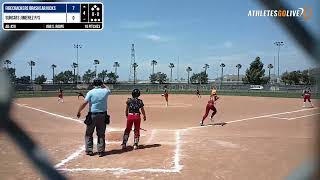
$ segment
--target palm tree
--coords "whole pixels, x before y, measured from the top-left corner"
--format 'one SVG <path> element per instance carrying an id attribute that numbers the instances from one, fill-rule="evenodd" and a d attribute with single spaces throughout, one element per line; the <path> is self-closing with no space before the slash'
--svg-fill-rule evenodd
<path id="1" fill-rule="evenodd" d="M 55 74 L 54 71 L 57 66 L 54 64 L 51 65 L 52 71 L 52 82 L 54 85 L 54 78 Z"/>
<path id="2" fill-rule="evenodd" d="M 221 73 L 221 84 L 223 80 L 223 69 L 225 66 L 225 64 L 223 63 L 221 63 L 220 66 L 222 68 Z"/>
<path id="3" fill-rule="evenodd" d="M 117 75 L 117 68 L 120 67 L 120 63 L 118 62 L 114 62 L 113 66 L 115 69 L 115 75 Z"/>
<path id="4" fill-rule="evenodd" d="M 32 61 L 28 62 L 29 65 L 31 69 L 31 73 L 30 82 L 32 85 L 32 76 L 33 70 L 33 66 L 37 65 L 36 64 L 35 62 L 31 60 Z"/>
<path id="5" fill-rule="evenodd" d="M 171 72 L 170 75 L 170 80 L 172 83 L 172 69 L 175 67 L 173 63 L 170 63 L 168 67 L 169 67 Z"/>
<path id="6" fill-rule="evenodd" d="M 242 67 L 242 65 L 241 64 L 237 64 L 236 66 L 237 70 L 237 77 L 238 77 L 237 81 L 239 82 L 239 71 Z"/>
<path id="7" fill-rule="evenodd" d="M 73 63 L 71 66 L 73 69 L 74 79 L 74 83 L 78 82 L 77 81 L 77 77 L 76 79 L 77 75 L 76 77 L 76 71 L 75 73 L 77 66 L 78 68 L 78 64 L 74 62 Z"/>
<path id="8" fill-rule="evenodd" d="M 138 66 L 138 64 L 137 63 L 133 63 L 132 66 L 133 66 L 134 74 L 134 84 L 136 84 L 136 69 Z"/>
<path id="9" fill-rule="evenodd" d="M 205 69 L 205 74 L 207 74 L 207 69 L 210 67 L 209 64 L 205 64 L 203 68 Z"/>
<path id="10" fill-rule="evenodd" d="M 190 82 L 190 73 L 192 70 L 192 68 L 191 67 L 187 67 L 186 72 L 187 70 L 188 76 L 188 85 Z"/>
<path id="11" fill-rule="evenodd" d="M 268 66 L 267 66 L 269 70 L 269 83 L 271 83 L 271 80 L 270 71 L 273 67 L 274 68 L 273 64 L 268 64 Z"/>
<path id="12" fill-rule="evenodd" d="M 100 64 L 99 60 L 95 59 L 97 60 L 94 60 L 95 70 L 95 77 L 97 77 L 97 65 Z"/>
<path id="13" fill-rule="evenodd" d="M 151 62 L 152 70 L 152 74 L 154 74 L 154 68 L 157 64 L 157 61 L 156 60 L 152 60 Z"/>
<path id="14" fill-rule="evenodd" d="M 4 61 L 4 65 L 5 64 L 7 69 L 9 69 L 9 64 L 13 63 L 11 61 L 7 59 L 7 60 Z"/>

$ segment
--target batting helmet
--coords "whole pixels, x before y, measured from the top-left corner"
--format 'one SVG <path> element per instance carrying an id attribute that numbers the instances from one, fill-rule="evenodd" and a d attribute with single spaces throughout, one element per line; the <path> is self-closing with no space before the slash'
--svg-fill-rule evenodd
<path id="1" fill-rule="evenodd" d="M 140 95 L 140 90 L 138 89 L 134 89 L 132 92 L 132 97 L 134 98 L 138 98 Z"/>
<path id="2" fill-rule="evenodd" d="M 102 86 L 103 84 L 102 80 L 98 78 L 95 78 L 93 81 L 93 86 Z"/>

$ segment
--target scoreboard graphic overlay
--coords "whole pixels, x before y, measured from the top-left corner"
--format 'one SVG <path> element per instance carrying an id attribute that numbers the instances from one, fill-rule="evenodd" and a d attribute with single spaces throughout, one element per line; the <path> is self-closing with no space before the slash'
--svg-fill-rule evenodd
<path id="1" fill-rule="evenodd" d="M 41 3 L 37 2 L 32 3 L 32 2 L 7 2 L 2 4 L 2 28 L 7 31 L 20 30 L 103 30 L 103 4 L 100 2 L 61 2 L 57 3 L 49 2 L 45 2 Z"/>

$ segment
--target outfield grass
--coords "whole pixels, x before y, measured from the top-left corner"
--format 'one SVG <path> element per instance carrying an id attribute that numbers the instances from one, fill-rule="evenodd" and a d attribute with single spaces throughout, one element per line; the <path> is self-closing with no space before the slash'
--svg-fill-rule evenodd
<path id="1" fill-rule="evenodd" d="M 286 92 L 282 91 L 282 92 L 277 91 L 273 92 L 269 91 L 234 91 L 218 90 L 218 95 L 239 96 L 249 96 L 268 97 L 272 97 L 293 98 L 301 98 L 301 93 L 295 92 Z M 17 98 L 38 97 L 53 97 L 57 96 L 58 93 L 54 91 L 19 91 L 20 92 L 16 92 L 15 97 Z M 195 91 L 185 90 L 177 91 L 173 91 L 173 90 L 169 92 L 171 93 L 169 94 L 195 94 Z M 111 94 L 131 94 L 131 91 L 127 90 L 115 90 L 111 92 L 113 93 Z M 64 96 L 75 96 L 78 94 L 74 92 L 76 91 L 69 91 L 68 90 L 64 91 Z M 161 94 L 164 92 L 162 91 L 151 91 L 147 92 L 143 91 L 140 93 L 145 94 Z M 316 99 L 320 99 L 320 95 L 318 92 L 317 94 L 313 94 L 312 98 Z M 204 95 L 209 95 L 211 91 L 202 91 L 201 94 Z M 83 95 L 84 94 L 88 91 L 82 91 Z"/>

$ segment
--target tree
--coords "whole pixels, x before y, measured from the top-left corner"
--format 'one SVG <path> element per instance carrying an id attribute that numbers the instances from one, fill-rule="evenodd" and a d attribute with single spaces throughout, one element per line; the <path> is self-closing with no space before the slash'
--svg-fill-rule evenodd
<path id="1" fill-rule="evenodd" d="M 15 73 L 16 69 L 12 68 L 3 68 L 5 69 L 0 69 L 0 71 L 6 71 L 8 75 L 11 82 L 14 83 L 16 80 L 16 74 Z"/>
<path id="2" fill-rule="evenodd" d="M 187 70 L 188 78 L 188 84 L 190 84 L 190 73 L 192 70 L 192 68 L 191 67 L 187 67 L 186 72 Z"/>
<path id="3" fill-rule="evenodd" d="M 197 83 L 204 84 L 208 83 L 208 76 L 204 71 L 200 73 L 196 73 L 196 75 L 194 72 L 190 79 L 191 83 Z"/>
<path id="4" fill-rule="evenodd" d="M 23 76 L 21 77 L 16 79 L 16 82 L 22 84 L 30 84 L 31 80 L 30 82 L 30 76 Z"/>
<path id="5" fill-rule="evenodd" d="M 37 65 L 36 64 L 35 62 L 31 60 L 31 61 L 28 62 L 29 66 L 30 66 L 31 70 L 30 83 L 32 83 L 32 76 L 33 70 L 33 66 Z"/>
<path id="6" fill-rule="evenodd" d="M 155 73 L 151 74 L 149 78 L 151 83 L 154 83 L 152 84 L 156 83 L 157 79 L 158 81 L 157 74 L 153 74 Z"/>
<path id="7" fill-rule="evenodd" d="M 71 66 L 73 69 L 73 74 L 74 78 L 73 79 L 73 83 L 76 83 L 77 82 L 76 69 L 78 66 L 78 64 L 74 62 L 73 62 Z"/>
<path id="8" fill-rule="evenodd" d="M 156 60 L 152 60 L 151 62 L 152 70 L 152 74 L 154 74 L 154 68 L 157 64 L 157 61 Z"/>
<path id="9" fill-rule="evenodd" d="M 95 72 L 93 72 L 89 69 L 84 73 L 83 77 L 83 81 L 88 84 L 89 84 L 91 80 L 95 77 Z"/>
<path id="10" fill-rule="evenodd" d="M 237 64 L 236 66 L 237 70 L 237 81 L 239 82 L 240 81 L 240 77 L 238 76 L 240 76 L 239 72 L 242 67 L 242 65 L 241 64 Z"/>
<path id="11" fill-rule="evenodd" d="M 274 66 L 272 64 L 268 64 L 268 66 L 267 67 L 269 72 L 268 73 L 269 79 L 268 77 L 268 82 L 271 83 L 271 74 L 270 73 L 272 68 L 273 70 Z"/>
<path id="12" fill-rule="evenodd" d="M 132 66 L 133 66 L 134 74 L 134 84 L 136 84 L 136 79 L 137 81 L 136 74 L 136 70 L 138 66 L 138 64 L 137 63 L 133 63 Z"/>
<path id="13" fill-rule="evenodd" d="M 258 85 L 265 83 L 264 78 L 263 78 L 265 74 L 265 69 L 263 69 L 264 64 L 261 62 L 260 57 L 256 57 L 255 59 L 250 65 L 249 69 L 246 70 L 246 75 L 244 81 L 251 84 Z"/>
<path id="14" fill-rule="evenodd" d="M 102 79 L 103 82 L 105 82 L 105 79 L 107 75 L 107 70 L 102 70 L 102 72 L 98 74 L 98 78 Z"/>
<path id="15" fill-rule="evenodd" d="M 9 66 L 12 62 L 11 61 L 7 59 L 7 60 L 4 61 L 4 65 L 5 64 L 7 69 L 9 69 Z"/>
<path id="16" fill-rule="evenodd" d="M 113 66 L 115 69 L 115 73 L 117 76 L 117 68 L 120 67 L 120 63 L 118 62 L 114 62 Z"/>
<path id="17" fill-rule="evenodd" d="M 286 85 L 289 84 L 290 84 L 289 75 L 289 74 L 287 71 L 283 73 L 281 77 L 282 82 Z"/>
<path id="18" fill-rule="evenodd" d="M 35 78 L 35 80 L 34 80 L 36 84 L 43 84 L 47 79 L 43 74 Z"/>
<path id="19" fill-rule="evenodd" d="M 108 77 L 107 82 L 107 83 L 111 84 L 115 84 L 116 83 L 118 78 L 120 77 L 115 74 L 116 73 L 111 72 L 109 73 L 107 73 L 107 79 Z"/>
<path id="20" fill-rule="evenodd" d="M 100 64 L 100 61 L 96 59 L 95 61 L 94 59 L 95 71 L 95 77 L 97 77 L 97 65 Z"/>
<path id="21" fill-rule="evenodd" d="M 207 69 L 210 67 L 209 64 L 205 64 L 203 68 L 206 70 L 204 71 L 206 75 L 207 73 Z"/>
<path id="22" fill-rule="evenodd" d="M 170 63 L 168 67 L 170 68 L 170 80 L 172 83 L 172 71 L 175 66 L 173 63 Z"/>
<path id="23" fill-rule="evenodd" d="M 73 73 L 72 71 L 68 70 L 67 71 L 61 72 L 57 75 L 55 76 L 55 80 L 60 83 L 62 82 L 63 83 L 68 83 L 72 82 L 74 78 Z"/>
<path id="24" fill-rule="evenodd" d="M 55 75 L 55 68 L 58 67 L 54 64 L 51 65 L 52 71 L 52 81 L 54 85 L 55 77 L 54 79 Z"/>
<path id="25" fill-rule="evenodd" d="M 154 74 L 151 74 L 149 78 L 151 83 L 154 83 L 159 82 L 157 83 L 162 84 L 166 83 L 167 79 L 167 75 L 163 73 L 159 72 L 158 72 Z"/>
<path id="26" fill-rule="evenodd" d="M 157 79 L 159 83 L 159 84 L 163 84 L 166 83 L 167 79 L 167 75 L 164 73 L 158 72 L 157 75 Z"/>

